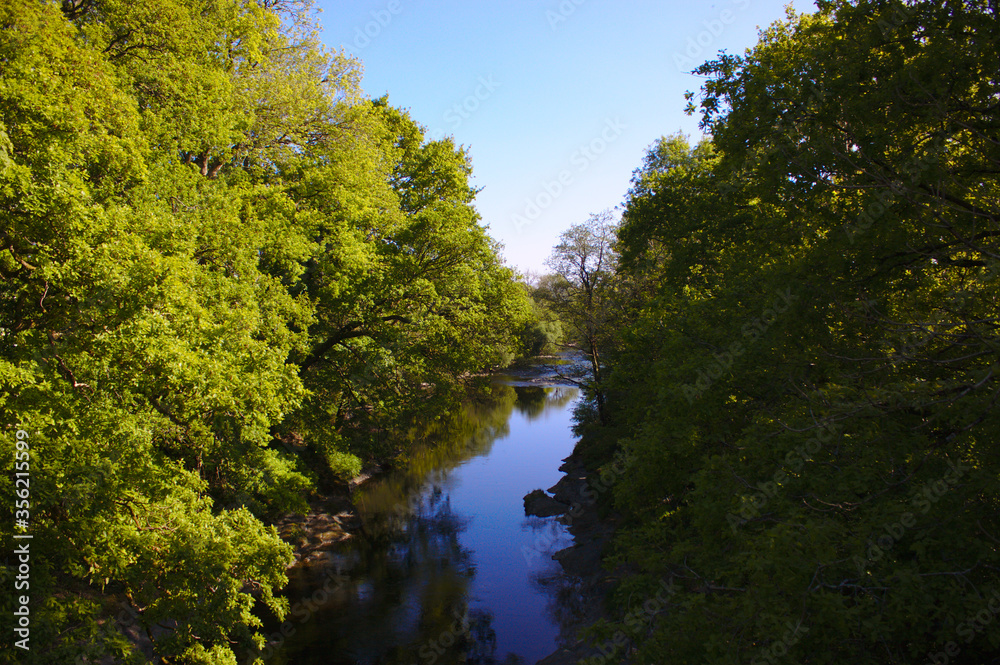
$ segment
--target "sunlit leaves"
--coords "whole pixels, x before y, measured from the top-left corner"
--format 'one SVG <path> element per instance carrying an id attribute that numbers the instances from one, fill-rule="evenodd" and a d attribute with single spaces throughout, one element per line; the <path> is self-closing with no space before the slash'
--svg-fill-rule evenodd
<path id="1" fill-rule="evenodd" d="M 139 658 L 137 651 L 107 621 L 99 599 L 128 608 L 127 634 L 155 633 L 153 650 L 177 662 L 223 663 L 259 639 L 253 607 L 258 599 L 280 614 L 276 593 L 291 551 L 261 519 L 302 508 L 315 480 L 357 473 L 365 461 L 402 456 L 384 432 L 436 399 L 442 408 L 466 374 L 509 361 L 519 343 L 516 333 L 530 317 L 524 297 L 472 207 L 469 156 L 449 140 L 425 143 L 422 131 L 405 113 L 360 97 L 358 62 L 320 47 L 309 2 L 263 3 L 249 0 L 43 3 L 18 1 L 0 7 L 0 249 L 0 404 L 7 424 L 28 430 L 33 445 L 32 520 L 40 554 L 33 562 L 33 598 L 38 598 L 36 662 L 56 662 L 71 652 Z"/>

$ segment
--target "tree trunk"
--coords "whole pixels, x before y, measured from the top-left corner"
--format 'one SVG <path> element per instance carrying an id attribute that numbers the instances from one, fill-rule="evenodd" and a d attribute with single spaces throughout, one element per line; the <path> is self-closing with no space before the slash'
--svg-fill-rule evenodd
<path id="1" fill-rule="evenodd" d="M 598 413 L 599 422 L 602 426 L 606 424 L 605 409 L 605 402 L 601 380 L 601 373 L 600 360 L 595 337 L 591 335 L 588 340 L 590 351 L 589 353 L 592 367 L 594 392 Z"/>

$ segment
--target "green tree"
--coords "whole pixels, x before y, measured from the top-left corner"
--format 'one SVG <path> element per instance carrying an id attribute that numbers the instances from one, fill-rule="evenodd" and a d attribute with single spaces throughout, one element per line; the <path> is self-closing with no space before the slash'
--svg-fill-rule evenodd
<path id="1" fill-rule="evenodd" d="M 522 354 L 528 357 L 554 353 L 560 349 L 564 340 L 563 323 L 547 303 L 550 292 L 546 287 L 553 276 L 549 275 L 540 277 L 528 275 L 518 279 L 531 304 L 531 319 L 524 324 L 520 335 L 522 342 Z"/>
<path id="2" fill-rule="evenodd" d="M 174 628 L 154 641 L 157 652 L 198 662 L 227 662 L 231 640 L 249 644 L 260 621 L 251 612 L 256 596 L 281 614 L 283 604 L 272 592 L 283 584 L 291 550 L 245 508 L 216 504 L 234 486 L 253 489 L 268 470 L 294 487 L 304 479 L 268 448 L 268 424 L 300 400 L 301 383 L 284 361 L 297 340 L 288 327 L 304 313 L 278 282 L 258 271 L 254 235 L 261 230 L 241 217 L 241 196 L 190 178 L 190 169 L 172 162 L 142 130 L 144 112 L 103 47 L 89 40 L 51 3 L 14 2 L 1 9 L 0 59 L 5 62 L 0 107 L 7 159 L 0 181 L 3 211 L 3 374 L 4 448 L 9 452 L 16 426 L 28 432 L 32 454 L 33 650 L 25 655 L 40 662 L 63 662 L 82 652 L 136 654 L 119 633 L 98 628 L 105 599 L 126 599 L 134 610 L 137 633 L 151 635 L 159 623 Z"/>
<path id="3" fill-rule="evenodd" d="M 294 173 L 290 193 L 318 251 L 308 260 L 299 286 L 316 308 L 316 319 L 309 329 L 310 349 L 297 363 L 311 396 L 303 409 L 286 424 L 302 432 L 317 459 L 328 459 L 332 475 L 356 474 L 362 459 L 370 461 L 399 454 L 386 432 L 420 410 L 426 414 L 454 399 L 461 377 L 476 370 L 508 364 L 517 352 L 519 330 L 530 315 L 528 300 L 514 282 L 512 271 L 501 264 L 496 243 L 485 234 L 472 203 L 475 192 L 467 183 L 471 168 L 466 153 L 450 140 L 424 142 L 422 127 L 381 99 L 354 111 L 367 117 L 371 131 L 356 138 L 348 152 L 338 145 L 334 154 L 306 163 Z"/>
<path id="4" fill-rule="evenodd" d="M 823 2 L 815 15 L 796 16 L 770 27 L 746 57 L 724 55 L 699 70 L 709 78 L 700 105 L 713 142 L 691 150 L 672 136 L 654 146 L 634 181 L 620 231 L 621 272 L 645 287 L 636 318 L 620 331 L 607 382 L 620 447 L 631 462 L 615 490 L 616 504 L 627 516 L 614 560 L 637 567 L 616 593 L 625 613 L 635 598 L 650 598 L 663 577 L 676 583 L 669 609 L 647 632 L 632 632 L 640 658 L 678 662 L 759 662 L 784 656 L 799 662 L 913 663 L 952 641 L 962 646 L 952 662 L 979 662 L 992 657 L 995 625 L 970 633 L 966 619 L 984 607 L 996 582 L 996 452 L 988 443 L 996 436 L 995 275 L 997 251 L 996 144 L 989 139 L 996 87 L 988 71 L 996 55 L 996 8 L 990 3 Z"/>
<path id="5" fill-rule="evenodd" d="M 617 257 L 614 242 L 615 219 L 612 212 L 608 210 L 590 216 L 585 222 L 572 226 L 560 236 L 560 241 L 547 261 L 555 277 L 547 289 L 550 305 L 570 328 L 570 336 L 586 355 L 591 367 L 591 381 L 588 385 L 600 416 L 603 422 L 605 398 L 602 385 L 602 347 L 608 319 L 613 277 Z"/>
<path id="6" fill-rule="evenodd" d="M 463 375 L 509 361 L 530 306 L 472 208 L 468 156 L 450 141 L 424 142 L 421 129 L 404 113 L 360 97 L 357 62 L 319 47 L 309 3 L 240 0 L 131 3 L 108 0 L 76 0 L 63 3 L 16 1 L 0 7 L 0 410 L 3 416 L 3 487 L 13 495 L 14 431 L 25 430 L 31 447 L 32 645 L 25 662 L 72 662 L 78 657 L 141 663 L 144 651 L 174 663 L 230 663 L 262 646 L 256 604 L 281 617 L 286 605 L 278 595 L 292 551 L 265 520 L 304 506 L 316 478 L 358 468 L 358 456 L 378 458 L 377 447 L 344 440 L 370 436 L 382 417 L 401 423 L 425 395 L 456 395 Z M 315 455 L 300 454 L 295 435 L 306 435 Z M 13 587 L 11 568 L 3 567 L 0 581 Z M 0 534 L 11 535 L 10 506 Z M 11 617 L 13 598 L 3 595 L 4 611 Z"/>

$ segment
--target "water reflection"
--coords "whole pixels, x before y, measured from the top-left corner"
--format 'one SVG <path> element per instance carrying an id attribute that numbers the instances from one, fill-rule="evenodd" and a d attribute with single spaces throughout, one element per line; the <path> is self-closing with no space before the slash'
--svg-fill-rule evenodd
<path id="1" fill-rule="evenodd" d="M 519 413 L 523 414 L 531 421 L 541 416 L 549 408 L 565 408 L 578 395 L 578 389 L 560 386 L 556 387 L 548 386 L 515 386 L 513 389 L 518 397 L 515 406 Z"/>
<path id="2" fill-rule="evenodd" d="M 572 450 L 568 408 L 577 396 L 576 388 L 493 385 L 488 397 L 458 408 L 453 415 L 409 436 L 416 443 L 405 467 L 365 486 L 354 497 L 362 527 L 358 536 L 338 546 L 321 564 L 292 571 L 287 594 L 291 603 L 304 609 L 292 616 L 295 631 L 268 663 L 297 665 L 366 663 L 392 665 L 507 664 L 531 662 L 554 647 L 559 622 L 547 618 L 548 626 L 531 619 L 531 632 L 511 625 L 537 605 L 542 615 L 559 616 L 557 585 L 551 570 L 533 571 L 525 562 L 516 539 L 522 537 L 524 517 L 520 499 L 544 471 L 557 480 L 558 459 Z M 502 454 L 493 454 L 494 443 L 503 439 Z M 530 661 L 516 654 L 533 650 Z M 337 584 L 328 583 L 335 568 Z"/>

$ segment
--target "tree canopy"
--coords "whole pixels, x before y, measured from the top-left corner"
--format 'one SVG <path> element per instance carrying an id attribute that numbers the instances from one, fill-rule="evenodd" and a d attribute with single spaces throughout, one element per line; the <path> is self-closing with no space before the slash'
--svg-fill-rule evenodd
<path id="1" fill-rule="evenodd" d="M 474 211 L 468 154 L 450 139 L 430 142 L 410 115 L 361 93 L 359 61 L 321 47 L 309 1 L 173 0 L 152 3 L 88 0 L 57 2 L 12 1 L 0 7 L 0 396 L 5 494 L 14 496 L 14 430 L 24 430 L 30 443 L 31 646 L 20 662 L 52 663 L 115 656 L 123 662 L 143 662 L 151 653 L 177 663 L 232 663 L 262 647 L 258 602 L 280 616 L 286 607 L 279 593 L 292 552 L 266 521 L 284 511 L 302 508 L 309 490 L 356 473 L 362 464 L 405 456 L 385 435 L 426 401 L 429 413 L 460 387 L 463 375 L 509 362 L 522 344 L 517 334 L 531 317 L 530 304 Z M 0 529 L 10 543 L 13 506 Z M 13 568 L 3 568 L 3 585 L 13 589 Z M 10 617 L 15 599 L 4 593 L 4 612 Z M 115 623 L 122 602 L 130 620 Z"/>
<path id="2" fill-rule="evenodd" d="M 624 617 L 668 579 L 676 584 L 668 608 L 642 633 L 622 621 L 597 627 L 597 638 L 625 630 L 643 662 L 715 662 L 922 663 L 947 650 L 949 662 L 989 662 L 1000 639 L 997 622 L 972 619 L 986 608 L 998 584 L 997 459 L 998 237 L 998 152 L 997 6 L 987 2 L 820 1 L 817 14 L 795 15 L 764 30 L 756 47 L 742 57 L 724 54 L 697 69 L 708 81 L 692 103 L 710 137 L 692 148 L 679 134 L 660 139 L 635 173 L 618 237 L 621 260 L 617 278 L 640 285 L 606 355 L 609 425 L 599 432 L 630 465 L 615 486 L 614 504 L 625 518 L 611 561 L 631 567 L 617 593 Z"/>

